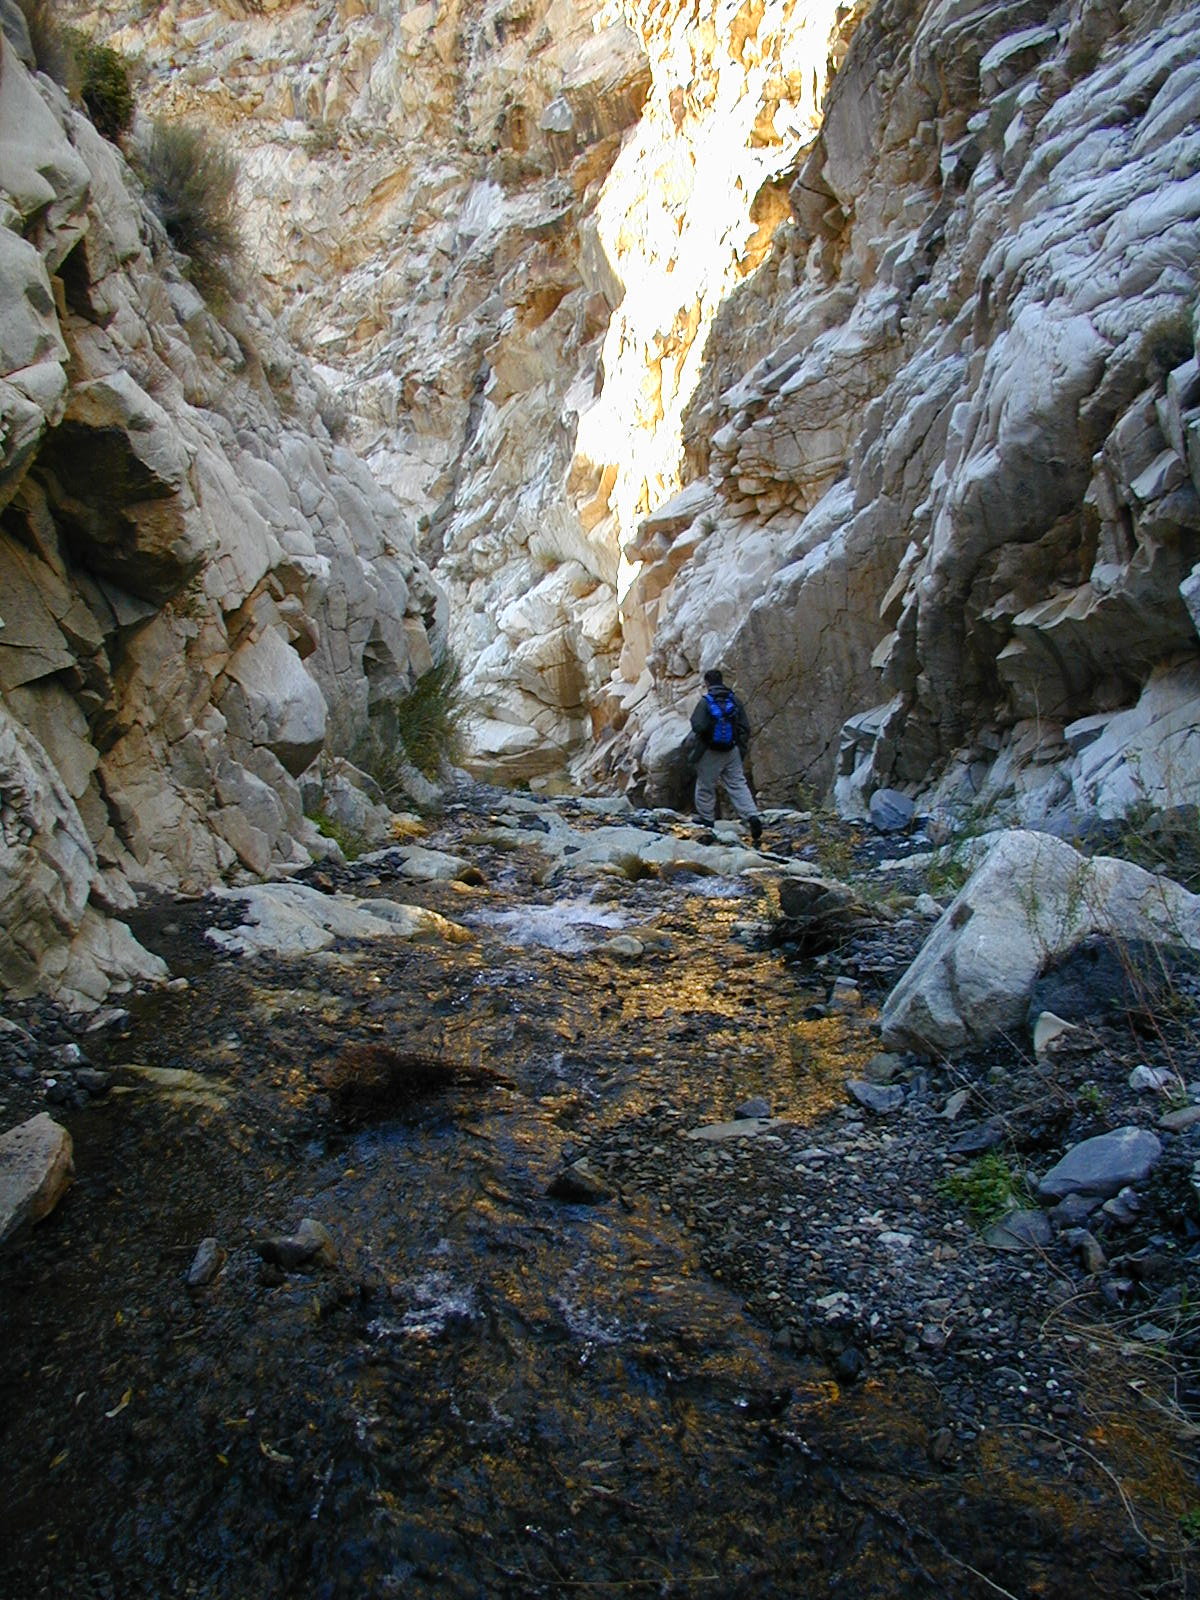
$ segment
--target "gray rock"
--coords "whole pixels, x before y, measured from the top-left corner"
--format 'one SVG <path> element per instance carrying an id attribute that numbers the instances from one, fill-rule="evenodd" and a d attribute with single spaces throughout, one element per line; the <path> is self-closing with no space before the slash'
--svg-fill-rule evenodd
<path id="1" fill-rule="evenodd" d="M 1045 1212 L 1038 1209 L 1022 1209 L 1013 1211 L 987 1229 L 984 1234 L 985 1242 L 995 1248 L 1010 1251 L 1034 1250 L 1043 1248 L 1049 1244 L 1053 1236 L 1053 1227 Z"/>
<path id="2" fill-rule="evenodd" d="M 1140 1215 L 1142 1208 L 1140 1199 L 1135 1190 L 1129 1186 L 1119 1191 L 1117 1195 L 1104 1202 L 1102 1209 L 1105 1214 L 1121 1225 L 1129 1225 Z"/>
<path id="3" fill-rule="evenodd" d="M 1101 1247 L 1091 1232 L 1083 1227 L 1063 1231 L 1062 1239 L 1077 1252 L 1086 1271 L 1093 1276 L 1099 1275 L 1107 1267 L 1107 1260 Z"/>
<path id="4" fill-rule="evenodd" d="M 948 1154 L 977 1156 L 992 1148 L 1003 1139 L 1003 1128 L 997 1123 L 989 1121 L 965 1128 L 959 1136 L 948 1148 Z"/>
<path id="5" fill-rule="evenodd" d="M 1189 1105 L 1166 1112 L 1159 1120 L 1158 1126 L 1166 1131 L 1175 1132 L 1182 1132 L 1200 1122 L 1200 1105 Z"/>
<path id="6" fill-rule="evenodd" d="M 304 1218 L 294 1235 L 273 1236 L 257 1241 L 254 1247 L 263 1260 L 287 1271 L 306 1266 L 329 1267 L 337 1265 L 338 1251 L 332 1237 L 322 1223 L 312 1218 Z"/>
<path id="7" fill-rule="evenodd" d="M 858 1103 L 876 1114 L 886 1114 L 901 1108 L 906 1094 L 901 1086 L 892 1084 L 880 1084 L 861 1079 L 848 1079 L 846 1085 L 848 1092 Z"/>
<path id="8" fill-rule="evenodd" d="M 227 1259 L 227 1253 L 215 1237 L 207 1237 L 200 1242 L 186 1277 L 188 1287 L 195 1288 L 204 1286 L 212 1282 L 222 1269 Z"/>
<path id="9" fill-rule="evenodd" d="M 871 822 L 878 831 L 883 833 L 904 831 L 911 825 L 915 810 L 913 800 L 895 789 L 877 789 L 871 796 L 868 809 Z"/>
<path id="10" fill-rule="evenodd" d="M 1101 1203 L 1099 1196 L 1070 1193 L 1047 1213 L 1053 1223 L 1062 1230 L 1079 1228 Z"/>
<path id="11" fill-rule="evenodd" d="M 754 1096 L 735 1108 L 735 1117 L 741 1120 L 753 1118 L 769 1118 L 771 1114 L 770 1104 L 763 1096 Z"/>
<path id="12" fill-rule="evenodd" d="M 1153 1091 L 1158 1092 L 1166 1089 L 1177 1081 L 1176 1074 L 1168 1067 L 1152 1067 L 1143 1063 L 1135 1066 L 1129 1074 L 1128 1086 L 1135 1091 Z"/>
<path id="13" fill-rule="evenodd" d="M 74 1178 L 73 1149 L 71 1135 L 44 1111 L 0 1136 L 0 1242 L 27 1223 L 36 1223 L 52 1211 Z"/>
<path id="14" fill-rule="evenodd" d="M 1127 1185 L 1143 1181 L 1163 1152 L 1161 1142 L 1153 1132 L 1128 1125 L 1116 1131 L 1090 1138 L 1073 1147 L 1040 1181 L 1037 1192 L 1042 1199 L 1058 1200 L 1071 1193 L 1091 1194 L 1106 1197 L 1114 1196 Z"/>

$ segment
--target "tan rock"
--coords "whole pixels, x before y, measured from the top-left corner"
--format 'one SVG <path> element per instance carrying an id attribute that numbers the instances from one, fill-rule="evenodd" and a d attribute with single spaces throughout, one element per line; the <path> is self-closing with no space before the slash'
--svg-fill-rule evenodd
<path id="1" fill-rule="evenodd" d="M 74 1178 L 73 1149 L 70 1133 L 45 1113 L 41 1113 L 0 1136 L 0 1242 L 26 1224 L 35 1223 L 50 1214 Z"/>

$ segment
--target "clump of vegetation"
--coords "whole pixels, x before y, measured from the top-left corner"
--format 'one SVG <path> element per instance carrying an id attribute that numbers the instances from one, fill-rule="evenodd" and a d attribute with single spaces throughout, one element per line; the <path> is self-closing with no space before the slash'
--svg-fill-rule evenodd
<path id="1" fill-rule="evenodd" d="M 81 85 L 81 75 L 74 51 L 56 14 L 54 0 L 17 0 L 27 28 L 36 68 L 50 77 L 74 97 L 78 96 Z"/>
<path id="2" fill-rule="evenodd" d="M 203 128 L 156 120 L 136 159 L 151 204 L 176 249 L 187 258 L 187 275 L 210 301 L 224 297 L 232 287 L 242 247 L 236 209 L 237 161 L 223 151 Z"/>
<path id="3" fill-rule="evenodd" d="M 123 54 L 109 46 L 99 43 L 82 31 L 69 28 L 64 35 L 77 67 L 80 98 L 97 130 L 107 139 L 117 142 L 132 125 L 135 103 L 128 62 Z"/>
<path id="4" fill-rule="evenodd" d="M 963 1206 L 977 1227 L 983 1228 L 1000 1219 L 1020 1202 L 1018 1181 L 1007 1159 L 999 1152 L 989 1151 L 979 1157 L 963 1170 L 949 1174 L 939 1181 L 938 1190 L 946 1198 Z"/>
<path id="5" fill-rule="evenodd" d="M 959 857 L 955 849 L 944 850 L 928 865 L 926 879 L 929 892 L 936 897 L 955 895 L 961 890 L 970 875 L 970 871 L 964 860 Z"/>
<path id="6" fill-rule="evenodd" d="M 116 143 L 132 125 L 135 105 L 129 62 L 120 51 L 96 41 L 90 34 L 74 27 L 64 27 L 57 16 L 53 0 L 18 0 L 26 25 L 36 68 L 61 85 L 73 99 L 81 102 L 100 134 Z"/>
<path id="7" fill-rule="evenodd" d="M 361 833 L 342 824 L 321 809 L 308 813 L 309 818 L 323 836 L 330 839 L 337 844 L 347 862 L 353 861 L 367 849 L 367 842 Z"/>
<path id="8" fill-rule="evenodd" d="M 405 795 L 405 767 L 408 762 L 429 779 L 435 777 L 445 763 L 460 760 L 462 745 L 461 730 L 467 707 L 458 660 L 448 652 L 439 663 L 419 678 L 407 695 L 378 703 L 372 710 L 368 726 L 348 755 L 353 764 L 376 781 L 390 807 Z"/>
<path id="9" fill-rule="evenodd" d="M 1172 878 L 1193 893 L 1200 892 L 1200 809 L 1193 805 L 1177 806 L 1161 809 L 1142 799 L 1131 805 L 1122 819 L 1121 830 L 1114 853 L 1157 874 Z"/>

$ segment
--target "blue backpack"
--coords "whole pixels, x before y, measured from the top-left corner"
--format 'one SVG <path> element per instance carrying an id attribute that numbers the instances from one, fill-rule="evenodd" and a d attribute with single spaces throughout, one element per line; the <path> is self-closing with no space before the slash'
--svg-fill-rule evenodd
<path id="1" fill-rule="evenodd" d="M 733 748 L 736 742 L 736 722 L 737 700 L 728 688 L 718 688 L 705 693 L 705 702 L 712 719 L 712 726 L 708 736 L 709 747 L 716 750 L 728 750 Z"/>

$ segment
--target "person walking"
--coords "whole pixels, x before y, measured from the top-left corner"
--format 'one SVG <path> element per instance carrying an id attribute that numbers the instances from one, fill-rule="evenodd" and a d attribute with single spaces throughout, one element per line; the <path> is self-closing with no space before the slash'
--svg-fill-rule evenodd
<path id="1" fill-rule="evenodd" d="M 722 672 L 714 669 L 704 672 L 705 690 L 691 715 L 691 727 L 700 751 L 696 770 L 695 797 L 696 821 L 710 827 L 715 819 L 717 785 L 721 787 L 739 817 L 748 823 L 753 840 L 757 844 L 762 835 L 762 823 L 743 768 L 743 757 L 749 746 L 752 731 L 745 710 L 737 696 L 724 683 Z"/>

